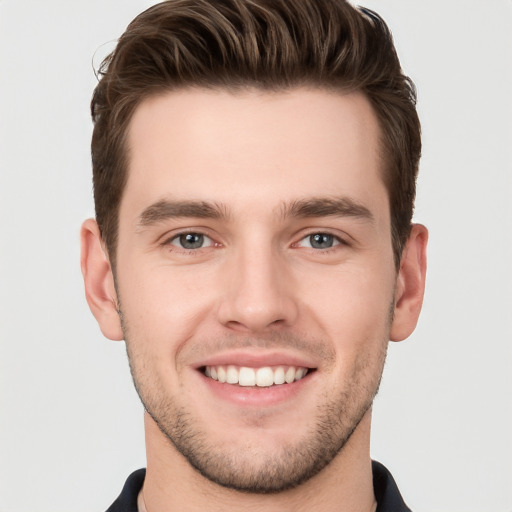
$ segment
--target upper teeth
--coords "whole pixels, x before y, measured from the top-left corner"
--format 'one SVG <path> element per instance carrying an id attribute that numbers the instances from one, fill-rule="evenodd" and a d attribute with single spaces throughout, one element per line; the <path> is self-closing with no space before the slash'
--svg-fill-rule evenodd
<path id="1" fill-rule="evenodd" d="M 205 366 L 205 375 L 222 383 L 235 384 L 242 386 L 254 386 L 265 387 L 287 383 L 291 383 L 301 379 L 307 374 L 308 369 L 303 367 L 297 367 L 291 366 L 287 367 L 283 366 L 254 368 L 248 367 L 240 367 L 232 365 L 225 366 L 220 365 L 216 366 Z"/>

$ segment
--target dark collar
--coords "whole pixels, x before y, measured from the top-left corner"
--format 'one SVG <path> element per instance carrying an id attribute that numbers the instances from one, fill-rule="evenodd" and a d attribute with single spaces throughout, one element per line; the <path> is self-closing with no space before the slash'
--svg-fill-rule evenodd
<path id="1" fill-rule="evenodd" d="M 395 481 L 391 474 L 383 465 L 376 461 L 372 461 L 374 493 L 378 504 L 376 512 L 411 512 L 403 500 Z"/>
<path id="2" fill-rule="evenodd" d="M 374 491 L 378 506 L 376 512 L 411 512 L 403 500 L 396 484 L 390 472 L 381 464 L 375 461 L 372 461 Z M 129 476 L 120 495 L 106 512 L 137 512 L 137 498 L 144 481 L 146 469 L 139 469 Z"/>
<path id="3" fill-rule="evenodd" d="M 120 495 L 108 509 L 107 512 L 138 512 L 137 501 L 138 495 L 142 487 L 146 473 L 146 469 L 139 469 L 131 474 L 128 478 Z"/>

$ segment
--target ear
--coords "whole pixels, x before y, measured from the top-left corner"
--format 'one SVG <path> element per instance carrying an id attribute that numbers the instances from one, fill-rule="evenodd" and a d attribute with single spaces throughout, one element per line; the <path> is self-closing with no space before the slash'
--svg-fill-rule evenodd
<path id="1" fill-rule="evenodd" d="M 123 335 L 120 317 L 118 311 L 118 303 L 113 274 L 109 259 L 101 237 L 98 225 L 94 219 L 87 219 L 81 227 L 81 269 L 84 280 L 86 297 L 89 306 L 99 325 L 104 336 L 112 340 L 123 340 Z"/>
<path id="2" fill-rule="evenodd" d="M 403 251 L 397 281 L 395 296 L 395 310 L 390 335 L 391 341 L 401 341 L 408 337 L 415 329 L 422 305 L 425 286 L 426 268 L 426 252 L 428 237 L 428 232 L 426 227 L 420 224 L 414 224 Z"/>

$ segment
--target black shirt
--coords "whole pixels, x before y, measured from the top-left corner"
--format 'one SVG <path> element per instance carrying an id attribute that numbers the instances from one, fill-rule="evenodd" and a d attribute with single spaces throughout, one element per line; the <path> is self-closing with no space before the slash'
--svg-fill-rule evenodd
<path id="1" fill-rule="evenodd" d="M 395 482 L 390 472 L 381 464 L 373 460 L 372 462 L 374 493 L 378 504 L 376 512 L 411 512 L 403 500 Z M 145 476 L 145 469 L 139 469 L 130 475 L 125 484 L 121 494 L 106 512 L 138 512 L 137 505 L 137 498 L 143 484 Z"/>

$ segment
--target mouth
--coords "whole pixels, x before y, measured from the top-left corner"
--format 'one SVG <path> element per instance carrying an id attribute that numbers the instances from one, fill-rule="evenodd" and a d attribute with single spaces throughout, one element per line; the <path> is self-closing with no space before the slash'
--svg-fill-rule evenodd
<path id="1" fill-rule="evenodd" d="M 272 366 L 254 367 L 230 365 L 208 365 L 201 368 L 202 373 L 208 378 L 223 383 L 241 387 L 271 387 L 287 385 L 303 379 L 307 374 L 312 373 L 316 369 L 298 366 Z"/>

